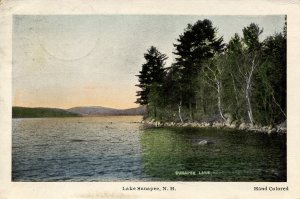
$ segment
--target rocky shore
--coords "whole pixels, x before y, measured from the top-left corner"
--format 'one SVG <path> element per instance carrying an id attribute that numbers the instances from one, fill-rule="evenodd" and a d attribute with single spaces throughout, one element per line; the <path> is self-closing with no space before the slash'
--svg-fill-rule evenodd
<path id="1" fill-rule="evenodd" d="M 286 121 L 278 125 L 271 125 L 267 126 L 257 125 L 258 124 L 252 125 L 251 123 L 247 123 L 236 121 L 231 121 L 233 122 L 228 121 L 224 122 L 217 121 L 213 122 L 184 122 L 186 123 L 166 122 L 156 121 L 154 119 L 150 120 L 145 120 L 141 122 L 147 127 L 188 127 L 207 128 L 228 129 L 232 129 L 249 131 L 265 133 L 271 134 L 272 133 L 286 133 L 287 131 L 287 126 Z"/>

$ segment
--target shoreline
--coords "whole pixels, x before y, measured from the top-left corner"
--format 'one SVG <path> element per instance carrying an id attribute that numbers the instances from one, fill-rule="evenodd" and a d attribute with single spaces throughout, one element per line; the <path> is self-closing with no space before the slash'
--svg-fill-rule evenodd
<path id="1" fill-rule="evenodd" d="M 254 125 L 253 125 L 249 123 L 242 123 L 238 124 L 237 122 L 230 122 L 232 123 L 226 122 L 210 122 L 212 123 L 206 122 L 186 122 L 182 123 L 172 122 L 162 122 L 153 120 L 149 121 L 144 119 L 141 123 L 145 125 L 150 128 L 153 127 L 179 127 L 179 128 L 183 127 L 204 128 L 228 129 L 230 129 L 244 131 L 249 131 L 253 132 L 262 133 L 273 134 L 271 133 L 286 134 L 287 132 L 286 121 L 281 124 L 273 126 L 269 125 L 270 126 Z"/>
<path id="2" fill-rule="evenodd" d="M 121 117 L 125 116 L 123 117 L 134 116 L 138 116 L 143 117 L 143 115 L 80 115 L 76 116 L 58 116 L 42 117 L 12 117 L 12 119 L 24 119 L 29 118 L 27 119 L 42 118 L 82 118 L 97 117 Z"/>

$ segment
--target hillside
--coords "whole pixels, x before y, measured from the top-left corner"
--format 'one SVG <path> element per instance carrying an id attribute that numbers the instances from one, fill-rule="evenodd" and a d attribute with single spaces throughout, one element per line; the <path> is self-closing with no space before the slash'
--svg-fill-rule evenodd
<path id="1" fill-rule="evenodd" d="M 73 113 L 79 114 L 83 116 L 87 116 L 114 115 L 143 115 L 145 112 L 146 111 L 144 107 L 140 107 L 127 109 L 116 109 L 98 106 L 93 106 L 89 107 L 76 107 L 68 109 L 66 110 Z"/>
<path id="2" fill-rule="evenodd" d="M 15 118 L 34 118 L 53 117 L 76 117 L 80 116 L 80 115 L 76 113 L 72 113 L 68 111 L 62 109 L 54 108 L 36 108 L 18 107 L 12 107 L 12 117 Z"/>

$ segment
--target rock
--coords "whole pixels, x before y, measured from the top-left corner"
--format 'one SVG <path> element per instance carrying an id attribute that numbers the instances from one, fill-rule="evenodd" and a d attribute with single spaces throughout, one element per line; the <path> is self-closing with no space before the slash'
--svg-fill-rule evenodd
<path id="1" fill-rule="evenodd" d="M 231 126 L 231 122 L 227 120 L 225 123 L 225 126 L 230 127 Z"/>
<path id="2" fill-rule="evenodd" d="M 253 131 L 257 131 L 257 129 L 258 129 L 256 125 L 250 124 L 249 125 L 248 130 Z"/>
<path id="3" fill-rule="evenodd" d="M 256 124 L 256 125 L 253 126 L 253 130 L 258 131 L 260 131 L 262 127 L 261 126 Z"/>
<path id="4" fill-rule="evenodd" d="M 279 128 L 277 132 L 280 133 L 287 133 L 287 130 L 283 128 L 280 128 L 280 130 Z"/>
<path id="5" fill-rule="evenodd" d="M 231 122 L 230 127 L 233 128 L 237 128 L 238 126 L 239 121 L 237 120 L 233 120 L 235 121 Z"/>
<path id="6" fill-rule="evenodd" d="M 202 140 L 199 142 L 198 141 L 198 145 L 202 145 L 200 146 L 212 144 L 214 143 L 212 141 Z"/>
<path id="7" fill-rule="evenodd" d="M 192 128 L 193 127 L 197 127 L 198 125 L 198 124 L 194 122 L 190 124 Z"/>
<path id="8" fill-rule="evenodd" d="M 277 131 L 275 130 L 277 129 L 273 128 L 269 130 L 268 131 L 269 134 L 274 133 Z"/>
<path id="9" fill-rule="evenodd" d="M 231 124 L 238 125 L 239 123 L 239 121 L 238 120 L 234 120 L 234 122 L 233 120 Z"/>
<path id="10" fill-rule="evenodd" d="M 272 130 L 273 126 L 274 125 L 269 125 L 268 128 L 268 130 Z"/>
<path id="11" fill-rule="evenodd" d="M 264 131 L 268 131 L 268 127 L 266 126 L 264 126 L 260 128 Z"/>
<path id="12" fill-rule="evenodd" d="M 277 126 L 278 132 L 281 133 L 286 133 L 287 131 L 287 122 L 285 119 L 285 121 L 278 125 Z"/>
<path id="13" fill-rule="evenodd" d="M 252 131 L 260 131 L 260 128 L 256 125 L 250 125 L 249 130 Z"/>
<path id="14" fill-rule="evenodd" d="M 228 122 L 230 124 L 233 120 L 233 116 L 229 113 L 225 113 L 224 116 L 226 118 L 226 122 Z"/>
<path id="15" fill-rule="evenodd" d="M 239 126 L 240 131 L 241 130 L 245 130 L 247 127 L 248 126 L 244 123 L 241 123 Z"/>
<path id="16" fill-rule="evenodd" d="M 215 122 L 215 124 L 214 122 L 212 126 L 218 128 L 222 128 L 223 127 L 223 123 L 219 122 Z"/>
<path id="17" fill-rule="evenodd" d="M 232 123 L 232 125 L 231 123 L 229 127 L 235 129 L 233 128 L 237 128 L 237 125 Z"/>
<path id="18" fill-rule="evenodd" d="M 200 145 L 207 145 L 208 143 L 208 141 L 204 140 L 201 141 L 197 144 Z"/>

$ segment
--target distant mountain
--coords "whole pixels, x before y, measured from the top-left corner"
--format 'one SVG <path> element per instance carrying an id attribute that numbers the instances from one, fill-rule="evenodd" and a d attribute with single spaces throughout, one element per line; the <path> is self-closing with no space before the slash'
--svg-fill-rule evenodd
<path id="1" fill-rule="evenodd" d="M 125 114 L 130 115 L 144 115 L 146 112 L 146 107 L 142 107 L 141 105 L 141 107 L 126 109 L 120 110 L 121 113 L 125 115 Z"/>
<path id="2" fill-rule="evenodd" d="M 81 115 L 79 114 L 70 112 L 63 109 L 53 108 L 37 108 L 19 107 L 12 107 L 12 117 L 15 118 L 34 118 L 53 117 L 77 117 Z"/>
<path id="3" fill-rule="evenodd" d="M 12 107 L 12 117 L 15 118 L 33 118 L 54 117 L 69 117 L 90 116 L 103 116 L 124 115 L 144 115 L 146 111 L 146 107 L 141 107 L 126 109 L 116 109 L 98 106 L 92 106 L 88 107 L 76 107 L 68 109 L 50 108 L 44 108 L 36 107 L 38 108 L 20 107 Z"/>
<path id="4" fill-rule="evenodd" d="M 92 106 L 88 107 L 74 107 L 66 110 L 73 113 L 79 114 L 83 116 L 87 116 L 114 115 L 141 115 L 145 114 L 146 110 L 146 108 L 145 107 L 141 107 L 126 109 L 116 109 L 98 106 Z"/>

